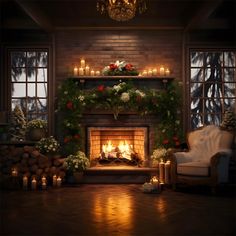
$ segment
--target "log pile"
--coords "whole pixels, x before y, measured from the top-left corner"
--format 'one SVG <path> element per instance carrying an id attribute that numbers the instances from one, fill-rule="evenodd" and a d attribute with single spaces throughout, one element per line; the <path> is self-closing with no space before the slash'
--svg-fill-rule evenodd
<path id="1" fill-rule="evenodd" d="M 13 146 L 4 145 L 0 147 L 0 177 L 2 181 L 6 180 L 10 176 L 12 176 L 12 171 L 13 169 L 17 171 L 17 175 L 20 180 L 25 176 L 31 179 L 34 178 L 39 181 L 44 175 L 47 178 L 49 185 L 54 175 L 60 176 L 64 180 L 66 170 L 64 166 L 63 167 L 64 159 L 59 155 L 44 155 L 42 154 L 32 146 L 17 147 Z"/>

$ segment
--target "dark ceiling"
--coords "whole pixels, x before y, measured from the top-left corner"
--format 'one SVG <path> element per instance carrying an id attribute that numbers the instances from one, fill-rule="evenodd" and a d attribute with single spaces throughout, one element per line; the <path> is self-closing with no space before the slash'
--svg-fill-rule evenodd
<path id="1" fill-rule="evenodd" d="M 234 0 L 148 0 L 148 10 L 141 15 L 137 14 L 134 19 L 127 22 L 117 22 L 112 20 L 106 15 L 101 15 L 96 9 L 96 0 L 0 0 L 1 4 L 1 24 L 4 29 L 29 29 L 40 28 L 49 31 L 60 29 L 92 28 L 96 29 L 111 28 L 118 28 L 165 29 L 181 29 L 185 30 L 200 29 L 235 29 L 236 16 L 236 5 Z"/>

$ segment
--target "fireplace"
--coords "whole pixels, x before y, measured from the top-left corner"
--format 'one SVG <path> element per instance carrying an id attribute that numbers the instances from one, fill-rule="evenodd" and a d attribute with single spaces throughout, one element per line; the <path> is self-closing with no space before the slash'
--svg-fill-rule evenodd
<path id="1" fill-rule="evenodd" d="M 91 162 L 92 166 L 114 166 L 121 165 L 140 166 L 144 166 L 148 155 L 148 127 L 116 127 L 87 127 L 87 153 Z"/>

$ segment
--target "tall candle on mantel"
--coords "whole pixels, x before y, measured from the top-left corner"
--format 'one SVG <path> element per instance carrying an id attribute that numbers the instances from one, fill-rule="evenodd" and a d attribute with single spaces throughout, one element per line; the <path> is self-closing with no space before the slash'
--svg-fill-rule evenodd
<path id="1" fill-rule="evenodd" d="M 81 66 L 79 69 L 79 75 L 82 76 L 84 75 L 84 70 Z"/>
<path id="2" fill-rule="evenodd" d="M 153 76 L 156 76 L 157 74 L 157 69 L 155 67 L 152 71 Z"/>
<path id="3" fill-rule="evenodd" d="M 165 184 L 170 184 L 170 161 L 167 161 L 165 164 Z"/>
<path id="4" fill-rule="evenodd" d="M 37 186 L 37 181 L 34 177 L 31 182 L 31 188 L 32 190 L 36 190 Z"/>
<path id="5" fill-rule="evenodd" d="M 74 70 L 74 76 L 77 76 L 78 74 L 78 69 L 75 65 Z"/>
<path id="6" fill-rule="evenodd" d="M 57 184 L 57 176 L 55 175 L 53 175 L 53 186 L 55 187 Z"/>
<path id="7" fill-rule="evenodd" d="M 85 68 L 85 60 L 83 59 L 82 58 L 80 62 L 81 64 L 81 68 Z"/>
<path id="8" fill-rule="evenodd" d="M 165 73 L 165 70 L 163 66 L 161 66 L 160 69 L 160 74 L 162 77 Z"/>
<path id="9" fill-rule="evenodd" d="M 85 75 L 89 75 L 90 70 L 89 66 L 86 66 L 85 69 Z"/>
<path id="10" fill-rule="evenodd" d="M 159 164 L 159 178 L 161 182 L 164 182 L 164 170 L 165 164 L 162 159 L 161 162 Z"/>
<path id="11" fill-rule="evenodd" d="M 95 71 L 93 70 L 91 70 L 90 75 L 93 76 L 95 75 Z"/>
<path id="12" fill-rule="evenodd" d="M 165 72 L 165 75 L 168 76 L 170 75 L 170 70 L 167 68 Z"/>

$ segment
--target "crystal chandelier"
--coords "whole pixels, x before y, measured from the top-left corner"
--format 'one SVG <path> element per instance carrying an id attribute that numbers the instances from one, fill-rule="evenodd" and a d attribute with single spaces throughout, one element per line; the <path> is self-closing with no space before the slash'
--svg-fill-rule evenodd
<path id="1" fill-rule="evenodd" d="M 97 9 L 101 14 L 105 14 L 107 12 L 110 18 L 117 21 L 126 21 L 131 20 L 135 15 L 137 10 L 140 14 L 147 10 L 147 0 L 98 0 L 97 3 Z"/>

